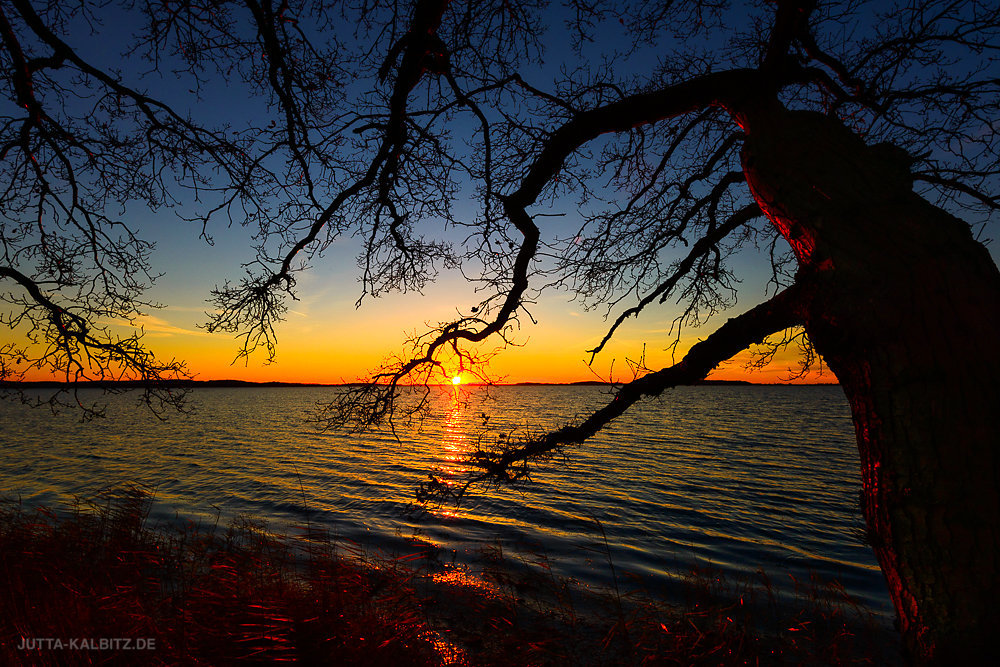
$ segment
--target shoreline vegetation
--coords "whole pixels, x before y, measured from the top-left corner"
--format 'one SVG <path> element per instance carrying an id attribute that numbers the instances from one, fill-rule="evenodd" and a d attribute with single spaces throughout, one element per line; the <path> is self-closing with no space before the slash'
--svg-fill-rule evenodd
<path id="1" fill-rule="evenodd" d="M 681 578 L 684 604 L 671 606 L 638 592 L 587 590 L 552 575 L 543 554 L 529 568 L 505 555 L 501 544 L 484 548 L 481 566 L 457 565 L 447 552 L 414 538 L 411 554 L 380 555 L 310 524 L 291 536 L 273 535 L 262 520 L 241 515 L 226 527 L 182 520 L 166 525 L 148 525 L 155 491 L 139 484 L 117 486 L 59 509 L 29 508 L 14 499 L 0 502 L 0 658 L 2 664 L 76 665 L 103 664 L 220 664 L 286 661 L 339 665 L 601 665 L 884 664 L 898 660 L 895 647 L 885 647 L 871 614 L 849 600 L 842 588 L 810 582 L 801 585 L 796 609 L 779 609 L 764 572 L 756 582 L 733 582 L 710 570 L 695 570 Z"/>

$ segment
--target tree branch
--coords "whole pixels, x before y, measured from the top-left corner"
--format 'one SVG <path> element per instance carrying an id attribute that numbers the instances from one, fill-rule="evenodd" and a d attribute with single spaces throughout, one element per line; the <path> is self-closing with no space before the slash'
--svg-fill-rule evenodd
<path id="1" fill-rule="evenodd" d="M 621 324 L 630 316 L 637 316 L 650 303 L 658 299 L 662 304 L 683 276 L 689 272 L 697 261 L 731 233 L 751 220 L 764 214 L 756 203 L 747 206 L 734 213 L 724 224 L 710 231 L 698 239 L 689 252 L 667 279 L 641 299 L 638 304 L 627 309 L 619 315 L 596 347 L 588 351 L 591 355 L 591 363 L 610 340 Z"/>
<path id="2" fill-rule="evenodd" d="M 481 472 L 471 473 L 466 483 L 456 492 L 451 486 L 432 476 L 430 481 L 419 486 L 418 497 L 421 501 L 449 496 L 460 497 L 470 485 L 478 483 L 497 484 L 514 482 L 529 475 L 529 460 L 550 456 L 566 445 L 580 443 L 590 438 L 641 399 L 660 395 L 667 388 L 699 382 L 722 362 L 772 334 L 803 323 L 806 299 L 810 298 L 811 290 L 802 284 L 796 284 L 777 294 L 769 300 L 728 321 L 704 340 L 694 345 L 679 363 L 643 376 L 620 387 L 611 402 L 593 413 L 578 424 L 565 426 L 542 437 L 514 445 L 504 444 L 497 451 L 478 450 L 469 455 L 468 466 Z"/>
<path id="3" fill-rule="evenodd" d="M 505 213 L 523 237 L 516 254 L 512 270 L 511 285 L 495 318 L 477 330 L 466 328 L 467 324 L 483 322 L 478 318 L 466 318 L 442 327 L 436 337 L 426 346 L 424 354 L 405 363 L 388 381 L 393 386 L 420 365 L 432 361 L 437 349 L 453 341 L 462 340 L 478 342 L 503 330 L 521 305 L 523 296 L 529 287 L 528 272 L 538 248 L 540 232 L 526 209 L 535 202 L 544 187 L 556 177 L 567 157 L 586 143 L 604 134 L 628 130 L 633 127 L 675 117 L 707 106 L 736 105 L 752 94 L 755 73 L 750 70 L 737 70 L 718 74 L 708 74 L 689 81 L 652 92 L 634 94 L 614 103 L 581 113 L 554 131 L 527 171 L 516 191 L 500 198 Z"/>

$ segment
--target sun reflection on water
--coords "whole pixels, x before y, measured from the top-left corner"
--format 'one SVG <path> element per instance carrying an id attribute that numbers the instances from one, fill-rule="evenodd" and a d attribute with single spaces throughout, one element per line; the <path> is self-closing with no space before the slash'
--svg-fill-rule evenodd
<path id="1" fill-rule="evenodd" d="M 458 397 L 456 385 L 456 392 L 443 424 L 441 443 L 438 458 L 441 464 L 438 469 L 438 477 L 442 483 L 452 487 L 460 483 L 469 469 L 463 464 L 469 451 L 469 438 L 465 416 L 467 405 Z M 463 516 L 456 505 L 451 505 L 434 507 L 430 510 L 435 516 L 447 518 L 458 518 Z"/>
<path id="2" fill-rule="evenodd" d="M 675 561 L 705 559 L 732 573 L 754 575 L 757 567 L 771 563 L 807 581 L 812 570 L 828 578 L 840 578 L 850 594 L 888 615 L 894 613 L 871 547 L 856 538 L 859 464 L 849 409 L 839 387 L 687 387 L 672 392 L 667 400 L 646 402 L 609 430 L 569 451 L 567 460 L 539 467 L 524 494 L 475 487 L 457 509 L 453 501 L 412 511 L 413 488 L 432 471 L 438 481 L 459 487 L 473 468 L 464 457 L 480 449 L 490 450 L 513 432 L 554 430 L 607 402 L 602 388 L 511 386 L 487 390 L 466 377 L 456 386 L 450 373 L 436 389 L 422 431 L 353 435 L 317 432 L 305 419 L 319 402 L 328 403 L 342 388 L 207 388 L 196 393 L 198 413 L 159 423 L 132 405 L 129 395 L 112 397 L 114 414 L 99 423 L 79 425 L 71 414 L 55 416 L 14 404 L 2 405 L 0 424 L 5 455 L 0 464 L 0 491 L 12 490 L 37 504 L 49 504 L 122 479 L 158 484 L 156 518 L 169 522 L 179 515 L 224 522 L 243 512 L 266 518 L 278 527 L 314 521 L 355 540 L 394 546 L 402 533 L 419 530 L 439 545 L 471 550 L 499 535 L 517 552 L 521 539 L 541 543 L 562 562 L 552 570 L 590 582 L 607 583 L 607 575 L 588 565 L 579 548 L 593 543 L 594 523 L 581 516 L 585 509 L 605 526 L 616 567 L 664 583 Z"/>

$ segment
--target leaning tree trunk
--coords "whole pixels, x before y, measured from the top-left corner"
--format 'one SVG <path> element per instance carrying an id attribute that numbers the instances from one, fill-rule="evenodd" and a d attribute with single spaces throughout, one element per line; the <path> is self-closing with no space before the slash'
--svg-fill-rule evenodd
<path id="1" fill-rule="evenodd" d="M 996 652 L 1000 639 L 1000 408 L 997 388 L 1000 377 L 1000 273 L 984 247 L 973 239 L 967 225 L 913 193 L 905 154 L 885 144 L 869 147 L 837 121 L 811 112 L 791 112 L 773 108 L 743 118 L 747 136 L 742 158 L 747 180 L 760 205 L 795 250 L 800 266 L 799 280 L 814 284 L 815 295 L 806 306 L 806 329 L 816 347 L 840 381 L 852 408 L 862 468 L 862 507 L 872 543 L 898 614 L 907 656 L 917 663 L 958 664 Z"/>

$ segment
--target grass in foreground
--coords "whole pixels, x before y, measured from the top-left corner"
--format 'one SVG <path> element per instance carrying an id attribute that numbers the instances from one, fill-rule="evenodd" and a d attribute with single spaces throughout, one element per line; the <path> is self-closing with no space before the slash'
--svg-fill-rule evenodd
<path id="1" fill-rule="evenodd" d="M 335 665 L 610 665 L 881 664 L 886 656 L 876 654 L 877 647 L 850 631 L 845 609 L 815 594 L 801 611 L 773 622 L 763 633 L 756 610 L 773 597 L 767 586 L 731 585 L 716 575 L 694 573 L 688 580 L 688 606 L 680 610 L 655 601 L 608 593 L 581 605 L 579 592 L 539 567 L 521 571 L 495 549 L 478 577 L 466 568 L 441 564 L 425 552 L 399 558 L 374 557 L 310 529 L 293 538 L 271 536 L 262 522 L 240 517 L 224 530 L 194 526 L 153 529 L 146 524 L 153 495 L 139 485 L 110 490 L 59 514 L 43 509 L 27 511 L 15 502 L 0 507 L 0 664 L 80 665 L 101 664 L 220 664 L 287 661 Z"/>

